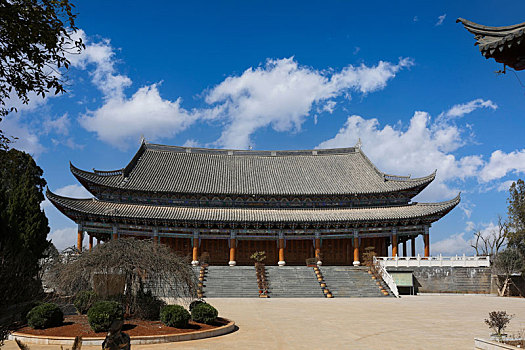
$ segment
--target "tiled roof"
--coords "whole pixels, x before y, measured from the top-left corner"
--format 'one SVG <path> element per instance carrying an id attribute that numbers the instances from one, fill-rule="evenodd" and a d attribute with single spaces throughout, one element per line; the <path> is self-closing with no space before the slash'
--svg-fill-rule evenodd
<path id="1" fill-rule="evenodd" d="M 404 190 L 415 189 L 419 192 L 434 179 L 435 173 L 425 177 L 412 179 L 407 177 L 384 174 L 375 167 L 359 148 L 350 148 L 319 150 L 285 151 L 252 151 L 192 148 L 159 145 L 143 143 L 136 155 L 126 168 L 113 171 L 83 171 L 71 165 L 71 171 L 80 181 L 125 190 L 198 194 L 249 195 L 332 195 L 394 192 Z"/>
<path id="2" fill-rule="evenodd" d="M 475 45 L 479 45 L 480 52 L 487 58 L 498 58 L 507 51 L 511 50 L 516 53 L 525 53 L 525 23 L 508 26 L 496 27 L 481 25 L 459 17 L 456 22 L 461 22 L 468 31 L 475 35 L 477 41 Z M 525 62 L 519 60 L 522 57 L 517 57 L 517 61 L 513 63 L 519 65 L 514 69 L 523 69 Z M 513 62 L 506 63 L 511 66 Z"/>
<path id="3" fill-rule="evenodd" d="M 52 193 L 48 190 L 46 194 L 52 203 L 64 212 L 72 211 L 80 215 L 103 217 L 115 219 L 120 218 L 130 218 L 167 221 L 200 221 L 225 222 L 348 222 L 385 221 L 432 217 L 436 220 L 446 214 L 460 202 L 460 196 L 446 202 L 434 203 L 416 203 L 400 206 L 365 208 L 321 209 L 274 209 L 240 208 L 190 207 L 128 204 L 110 202 L 94 199 L 74 199 L 60 196 Z"/>

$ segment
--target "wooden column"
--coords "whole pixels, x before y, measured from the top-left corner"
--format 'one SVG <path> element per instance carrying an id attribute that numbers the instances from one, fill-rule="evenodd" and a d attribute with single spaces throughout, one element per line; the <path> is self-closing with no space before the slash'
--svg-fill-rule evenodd
<path id="1" fill-rule="evenodd" d="M 359 266 L 360 265 L 359 256 L 359 244 L 358 231 L 356 228 L 354 231 L 354 237 L 353 241 L 354 253 L 353 265 L 355 266 Z"/>
<path id="2" fill-rule="evenodd" d="M 429 226 L 427 225 L 425 225 L 424 241 L 424 256 L 426 257 L 430 257 L 430 251 L 429 232 Z"/>
<path id="3" fill-rule="evenodd" d="M 198 253 L 199 243 L 199 233 L 198 231 L 194 231 L 193 234 L 193 239 L 192 241 L 193 245 L 192 256 L 192 260 L 191 264 L 196 267 L 199 263 L 198 258 L 199 251 Z"/>
<path id="4" fill-rule="evenodd" d="M 407 239 L 404 239 L 402 243 L 403 249 L 403 257 L 407 257 Z"/>
<path id="5" fill-rule="evenodd" d="M 78 225 L 77 242 L 77 247 L 78 251 L 82 252 L 82 248 L 83 234 L 83 229 L 81 224 Z"/>
<path id="6" fill-rule="evenodd" d="M 229 244 L 230 242 L 229 259 L 229 266 L 233 266 L 232 267 L 236 265 L 236 232 L 232 230 L 230 234 L 230 239 Z"/>
<path id="7" fill-rule="evenodd" d="M 116 224 L 113 225 L 113 230 L 112 239 L 114 240 L 118 239 L 118 228 Z"/>
<path id="8" fill-rule="evenodd" d="M 322 264 L 321 255 L 321 245 L 320 232 L 316 231 L 315 234 L 315 241 L 314 239 L 315 245 L 315 258 L 317 259 L 318 263 Z"/>
<path id="9" fill-rule="evenodd" d="M 159 228 L 155 227 L 153 229 L 153 240 L 155 244 L 158 244 L 159 242 L 158 229 Z"/>
<path id="10" fill-rule="evenodd" d="M 278 242 L 279 246 L 278 254 L 279 258 L 278 264 L 279 266 L 283 266 L 286 264 L 285 261 L 284 247 L 285 248 L 284 234 L 281 230 L 279 233 L 279 238 Z"/>
<path id="11" fill-rule="evenodd" d="M 393 228 L 392 231 L 392 257 L 394 257 L 398 255 L 398 249 L 397 232 L 397 228 Z"/>
<path id="12" fill-rule="evenodd" d="M 93 237 L 90 233 L 89 235 L 89 251 L 91 251 L 93 247 Z"/>
<path id="13" fill-rule="evenodd" d="M 416 236 L 412 236 L 411 239 L 411 256 L 414 257 L 416 256 Z"/>

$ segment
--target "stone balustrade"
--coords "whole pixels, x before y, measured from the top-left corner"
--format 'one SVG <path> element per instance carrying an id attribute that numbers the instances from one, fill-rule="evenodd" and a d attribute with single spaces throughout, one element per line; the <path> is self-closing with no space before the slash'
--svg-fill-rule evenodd
<path id="1" fill-rule="evenodd" d="M 419 254 L 415 257 L 377 257 L 377 261 L 384 267 L 490 267 L 490 256 L 465 256 L 467 255 L 447 257 L 441 255 L 430 257 L 421 257 Z"/>

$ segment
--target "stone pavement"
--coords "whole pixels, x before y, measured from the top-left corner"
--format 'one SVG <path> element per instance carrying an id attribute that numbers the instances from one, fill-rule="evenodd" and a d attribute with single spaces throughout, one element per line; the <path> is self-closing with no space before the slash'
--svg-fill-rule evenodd
<path id="1" fill-rule="evenodd" d="M 178 349 L 377 349 L 473 349 L 474 337 L 488 337 L 490 333 L 483 321 L 490 311 L 503 310 L 515 315 L 508 328 L 509 334 L 525 327 L 525 299 L 515 298 L 502 298 L 484 295 L 421 295 L 419 296 L 405 296 L 400 299 L 392 298 L 343 298 L 325 299 L 321 298 L 287 299 L 249 299 L 245 298 L 231 299 L 208 299 L 208 302 L 217 307 L 221 316 L 235 320 L 239 328 L 236 332 L 223 336 L 201 340 L 177 343 L 136 346 L 131 348 L 143 350 Z M 30 349 L 60 349 L 59 346 L 30 345 Z M 10 340 L 2 350 L 14 350 L 18 347 Z M 81 349 L 101 349 L 98 347 L 89 347 L 85 346 Z"/>

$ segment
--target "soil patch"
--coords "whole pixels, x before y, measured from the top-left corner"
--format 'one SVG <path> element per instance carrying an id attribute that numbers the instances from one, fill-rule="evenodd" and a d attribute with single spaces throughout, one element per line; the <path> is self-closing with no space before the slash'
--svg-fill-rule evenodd
<path id="1" fill-rule="evenodd" d="M 149 336 L 187 333 L 204 330 L 210 330 L 227 324 L 227 321 L 219 317 L 214 325 L 209 325 L 190 321 L 187 328 L 182 329 L 166 326 L 159 321 L 152 321 L 133 319 L 125 320 L 123 331 L 130 336 Z M 65 317 L 64 322 L 62 326 L 43 329 L 34 329 L 28 326 L 18 329 L 17 332 L 33 335 L 67 337 L 73 337 L 77 336 L 86 337 L 105 337 L 107 332 L 101 332 L 95 333 L 89 325 L 88 320 L 86 315 L 70 315 Z"/>

